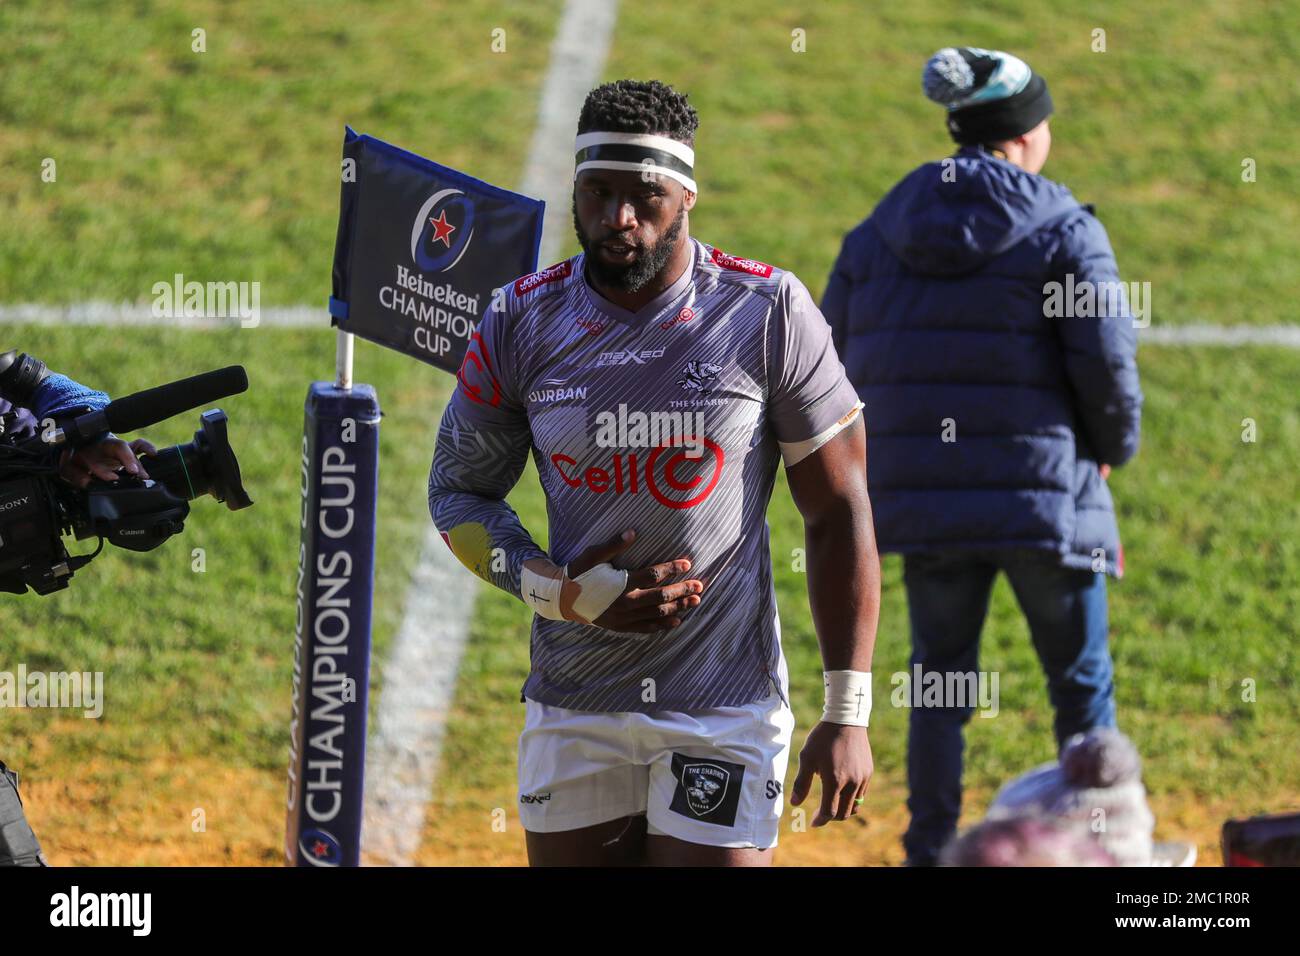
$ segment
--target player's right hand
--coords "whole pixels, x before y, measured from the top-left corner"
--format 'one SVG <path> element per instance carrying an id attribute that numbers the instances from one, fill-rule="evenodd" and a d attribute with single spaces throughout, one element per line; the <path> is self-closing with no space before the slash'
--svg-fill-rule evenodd
<path id="1" fill-rule="evenodd" d="M 609 630 L 649 633 L 673 628 L 682 624 L 680 613 L 698 605 L 705 586 L 703 580 L 693 579 L 667 584 L 668 579 L 691 570 L 691 561 L 685 557 L 628 571 L 627 590 L 590 623 Z M 629 529 L 607 543 L 594 545 L 584 550 L 568 564 L 568 574 L 572 579 L 603 562 L 609 562 L 633 543 L 636 533 Z"/>

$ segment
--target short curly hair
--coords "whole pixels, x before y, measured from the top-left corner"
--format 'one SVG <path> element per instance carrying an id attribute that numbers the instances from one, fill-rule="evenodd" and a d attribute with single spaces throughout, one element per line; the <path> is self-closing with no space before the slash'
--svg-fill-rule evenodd
<path id="1" fill-rule="evenodd" d="M 590 131 L 662 134 L 692 147 L 699 120 L 696 110 L 687 103 L 687 96 L 656 80 L 642 81 L 625 79 L 600 85 L 588 94 L 583 105 L 578 124 L 578 135 Z"/>

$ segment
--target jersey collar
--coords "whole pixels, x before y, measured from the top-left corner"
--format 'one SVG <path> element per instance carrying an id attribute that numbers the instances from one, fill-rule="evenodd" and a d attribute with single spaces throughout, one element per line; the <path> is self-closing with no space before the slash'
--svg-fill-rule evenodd
<path id="1" fill-rule="evenodd" d="M 592 287 L 585 274 L 585 258 L 580 268 L 582 285 L 589 304 L 603 314 L 619 322 L 632 325 L 639 325 L 651 320 L 677 300 L 691 285 L 702 256 L 702 245 L 691 236 L 693 253 L 690 265 L 675 282 L 635 312 L 630 311 L 608 300 Z"/>

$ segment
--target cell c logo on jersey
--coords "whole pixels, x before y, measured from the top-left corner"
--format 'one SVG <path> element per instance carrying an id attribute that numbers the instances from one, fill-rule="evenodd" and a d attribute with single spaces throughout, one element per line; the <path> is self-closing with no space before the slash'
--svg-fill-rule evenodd
<path id="1" fill-rule="evenodd" d="M 646 479 L 650 492 L 661 504 L 674 509 L 684 509 L 700 504 L 711 494 L 720 479 L 725 458 L 722 448 L 708 438 L 701 439 L 706 452 L 698 458 L 690 458 L 684 448 L 674 447 L 683 443 L 683 438 L 673 438 L 652 450 L 646 465 Z M 690 492 L 690 498 L 675 497 Z"/>
<path id="2" fill-rule="evenodd" d="M 480 333 L 474 332 L 471 337 L 457 377 L 461 393 L 475 402 L 495 407 L 500 404 L 501 390 L 491 365 L 491 360 Z"/>
<path id="3" fill-rule="evenodd" d="M 411 256 L 416 267 L 425 272 L 444 272 L 454 267 L 469 248 L 474 229 L 474 205 L 460 189 L 448 188 L 436 192 L 425 201 L 414 221 L 411 236 Z"/>
<path id="4" fill-rule="evenodd" d="M 704 451 L 699 457 L 690 458 L 681 435 L 667 440 L 647 452 L 615 452 L 607 463 L 581 470 L 574 458 L 561 453 L 552 454 L 551 461 L 562 481 L 571 488 L 597 494 L 636 495 L 647 493 L 665 507 L 677 510 L 695 507 L 707 499 L 719 482 L 725 462 L 724 449 L 708 438 L 698 439 Z"/>
<path id="5" fill-rule="evenodd" d="M 672 319 L 666 320 L 660 323 L 660 329 L 666 331 L 678 324 L 686 323 L 691 321 L 696 317 L 697 313 L 693 308 L 686 306 L 681 309 Z"/>

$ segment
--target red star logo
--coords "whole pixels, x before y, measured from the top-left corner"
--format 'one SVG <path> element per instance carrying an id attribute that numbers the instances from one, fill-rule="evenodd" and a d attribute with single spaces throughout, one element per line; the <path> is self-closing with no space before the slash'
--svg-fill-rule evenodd
<path id="1" fill-rule="evenodd" d="M 322 841 L 317 840 L 312 847 L 312 852 L 314 856 L 319 857 L 325 856 L 328 852 L 328 845 Z"/>
<path id="2" fill-rule="evenodd" d="M 433 241 L 441 241 L 449 248 L 451 243 L 449 239 L 450 235 L 456 228 L 449 224 L 445 218 L 445 211 L 441 211 L 437 219 L 430 218 L 429 222 L 433 225 L 434 231 Z"/>

